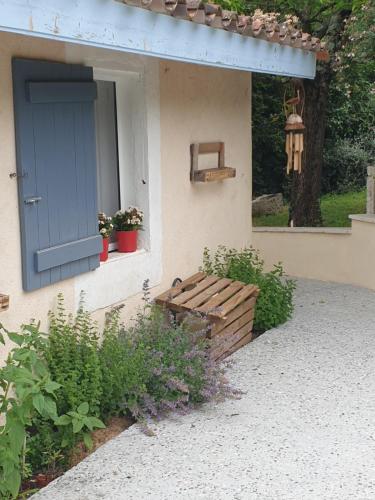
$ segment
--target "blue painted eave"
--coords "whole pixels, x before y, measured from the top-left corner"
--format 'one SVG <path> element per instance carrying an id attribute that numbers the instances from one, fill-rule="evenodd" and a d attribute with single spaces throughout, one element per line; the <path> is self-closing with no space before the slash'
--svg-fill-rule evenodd
<path id="1" fill-rule="evenodd" d="M 110 0 L 0 0 L 0 31 L 4 31 L 86 45 L 192 63 L 246 71 L 311 79 L 315 77 L 316 65 L 316 57 L 314 53 L 221 30 L 126 5 Z"/>

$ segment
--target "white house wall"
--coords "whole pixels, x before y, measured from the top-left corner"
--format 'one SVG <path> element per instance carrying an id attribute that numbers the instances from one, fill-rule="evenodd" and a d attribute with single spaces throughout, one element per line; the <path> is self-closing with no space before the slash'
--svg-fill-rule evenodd
<path id="1" fill-rule="evenodd" d="M 125 302 L 125 317 L 131 316 L 140 302 L 143 277 L 149 277 L 154 285 L 153 294 L 169 287 L 176 276 L 183 278 L 197 271 L 202 261 L 202 253 L 205 246 L 213 248 L 220 244 L 240 247 L 251 242 L 251 79 L 248 73 L 167 61 L 158 61 L 155 70 L 155 59 L 95 48 L 74 45 L 5 33 L 0 33 L 0 209 L 2 224 L 0 235 L 0 293 L 10 294 L 10 309 L 0 313 L 0 322 L 12 329 L 33 318 L 40 319 L 45 328 L 48 310 L 54 307 L 57 294 L 63 291 L 69 311 L 76 307 L 80 290 L 87 292 L 88 305 L 98 320 L 102 320 L 106 308 L 115 302 Z M 161 250 L 152 257 L 142 257 L 142 252 L 132 257 L 119 256 L 112 263 L 103 265 L 99 270 L 32 292 L 23 292 L 22 287 L 17 181 L 9 176 L 16 168 L 12 89 L 11 56 L 90 64 L 109 69 L 144 68 L 159 75 L 159 91 L 156 83 L 149 88 L 147 118 L 152 131 L 147 151 L 153 165 L 148 166 L 149 182 L 152 186 L 149 197 L 149 213 L 154 232 L 151 236 L 151 243 Z M 224 140 L 226 149 L 226 165 L 237 168 L 237 177 L 222 182 L 207 184 L 191 184 L 189 179 L 190 161 L 189 143 Z M 133 272 L 130 279 L 127 267 L 132 259 Z M 145 264 L 141 258 L 156 259 Z M 114 283 L 113 276 L 120 276 Z"/>

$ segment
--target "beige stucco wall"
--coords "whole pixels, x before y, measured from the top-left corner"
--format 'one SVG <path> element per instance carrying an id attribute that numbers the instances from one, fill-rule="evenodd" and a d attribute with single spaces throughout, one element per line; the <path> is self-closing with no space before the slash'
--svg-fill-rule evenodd
<path id="1" fill-rule="evenodd" d="M 186 276 L 200 265 L 204 246 L 215 247 L 220 243 L 240 247 L 250 243 L 251 233 L 250 193 L 251 189 L 250 98 L 251 100 L 249 77 L 246 73 L 221 70 L 177 63 L 163 62 L 161 66 L 161 130 L 162 148 L 161 152 L 163 205 L 163 259 L 164 277 L 169 284 L 175 276 Z M 191 184 L 189 179 L 190 159 L 189 147 L 192 142 L 202 142 L 224 140 L 226 148 L 226 164 L 237 169 L 236 179 L 221 182 Z"/>
<path id="2" fill-rule="evenodd" d="M 169 286 L 175 276 L 185 277 L 196 271 L 200 264 L 204 246 L 214 247 L 221 243 L 239 247 L 251 242 L 251 186 L 250 75 L 245 73 L 171 62 L 160 62 L 160 132 L 162 223 L 162 276 L 160 285 L 154 289 L 153 294 Z M 125 59 L 131 64 L 138 62 L 138 57 L 119 53 L 0 33 L 0 209 L 2 224 L 0 235 L 0 293 L 10 294 L 10 309 L 0 314 L 0 322 L 12 329 L 31 318 L 41 319 L 45 325 L 48 309 L 53 308 L 57 293 L 63 291 L 68 308 L 73 309 L 76 303 L 75 279 L 70 279 L 34 292 L 22 292 L 21 271 L 20 238 L 18 212 L 17 181 L 8 177 L 16 168 L 11 73 L 11 56 L 48 59 L 65 62 L 96 62 L 100 65 L 118 70 Z M 226 164 L 237 168 L 237 178 L 207 185 L 191 185 L 189 178 L 190 161 L 189 146 L 192 141 L 202 142 L 224 140 L 226 148 Z M 140 299 L 138 295 L 127 299 L 126 315 L 131 315 Z M 93 314 L 99 320 L 104 316 L 104 309 Z M 128 294 L 124 284 L 124 297 Z"/>
<path id="3" fill-rule="evenodd" d="M 261 255 L 265 262 L 268 269 L 272 267 L 273 263 L 281 261 L 287 274 L 298 277 L 352 284 L 375 290 L 375 268 L 373 264 L 375 252 L 375 223 L 352 220 L 352 231 L 326 228 L 313 230 L 299 228 L 293 229 L 282 228 L 264 229 L 258 228 L 254 229 L 252 242 L 255 248 L 259 249 Z"/>

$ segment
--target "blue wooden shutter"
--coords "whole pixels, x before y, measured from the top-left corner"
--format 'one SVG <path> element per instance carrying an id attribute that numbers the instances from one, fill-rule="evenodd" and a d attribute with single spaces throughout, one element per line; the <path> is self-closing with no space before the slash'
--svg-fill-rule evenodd
<path id="1" fill-rule="evenodd" d="M 94 269 L 99 266 L 99 256 L 102 246 L 102 240 L 97 227 L 96 152 L 94 107 L 96 92 L 92 68 L 81 66 L 34 60 L 14 59 L 12 63 L 16 135 L 17 163 L 22 252 L 23 286 L 24 290 L 33 290 Z"/>

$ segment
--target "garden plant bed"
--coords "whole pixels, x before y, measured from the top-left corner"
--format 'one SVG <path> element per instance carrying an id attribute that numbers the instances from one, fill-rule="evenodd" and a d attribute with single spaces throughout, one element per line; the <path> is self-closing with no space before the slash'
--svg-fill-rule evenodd
<path id="1" fill-rule="evenodd" d="M 36 491 L 44 487 L 71 468 L 75 466 L 103 445 L 133 425 L 135 421 L 129 417 L 121 416 L 123 417 L 112 417 L 107 424 L 106 428 L 94 430 L 92 434 L 93 446 L 89 451 L 85 446 L 83 442 L 78 443 L 74 450 L 72 452 L 68 467 L 63 468 L 58 466 L 53 469 L 44 471 L 34 475 L 32 478 L 28 479 L 23 482 L 21 491 L 20 498 L 27 498 Z"/>
<path id="2" fill-rule="evenodd" d="M 160 295 L 155 299 L 156 303 L 175 313 L 179 313 L 179 320 L 183 319 L 186 314 L 192 314 L 202 320 L 203 324 L 200 329 L 206 328 L 206 335 L 209 340 L 209 354 L 211 359 L 215 361 L 221 361 L 231 354 L 251 341 L 256 301 L 259 291 L 257 286 L 226 278 L 220 278 L 203 272 L 199 272 Z"/>

